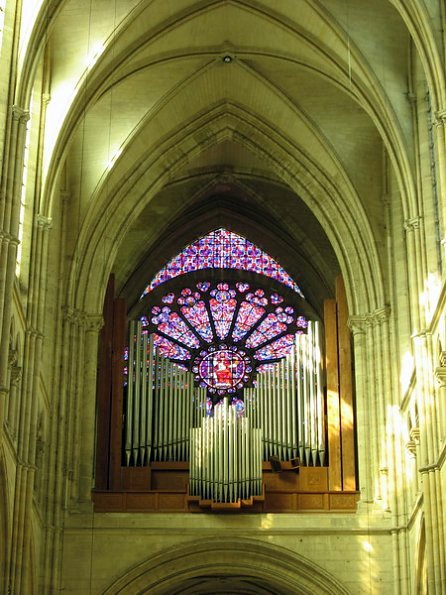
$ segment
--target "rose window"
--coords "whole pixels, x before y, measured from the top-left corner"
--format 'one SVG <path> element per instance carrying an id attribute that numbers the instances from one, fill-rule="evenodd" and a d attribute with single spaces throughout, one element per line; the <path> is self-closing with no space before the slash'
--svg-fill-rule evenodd
<path id="1" fill-rule="evenodd" d="M 216 398 L 240 393 L 244 387 L 252 386 L 257 373 L 289 354 L 294 344 L 294 335 L 305 333 L 308 325 L 306 318 L 280 294 L 273 290 L 268 291 L 260 287 L 253 287 L 247 282 L 217 282 L 203 281 L 180 289 L 177 293 L 170 291 L 162 296 L 155 305 L 150 306 L 149 315 L 142 318 L 144 329 L 154 335 L 154 343 L 162 355 L 193 373 L 196 384 L 207 389 L 208 393 Z"/>

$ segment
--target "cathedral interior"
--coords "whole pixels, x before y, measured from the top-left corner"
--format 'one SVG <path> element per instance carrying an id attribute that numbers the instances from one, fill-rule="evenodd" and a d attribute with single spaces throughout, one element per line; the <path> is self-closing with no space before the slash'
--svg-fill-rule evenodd
<path id="1" fill-rule="evenodd" d="M 435 0 L 0 0 L 0 593 L 11 595 L 93 594 L 362 595 L 445 595 L 446 583 L 446 323 L 446 4 Z"/>

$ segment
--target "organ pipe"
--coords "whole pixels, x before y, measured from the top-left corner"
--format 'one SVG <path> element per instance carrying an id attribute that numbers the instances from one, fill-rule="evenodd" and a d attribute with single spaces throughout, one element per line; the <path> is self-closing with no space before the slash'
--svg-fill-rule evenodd
<path id="1" fill-rule="evenodd" d="M 217 502 L 230 503 L 262 494 L 262 480 L 261 429 L 252 429 L 249 418 L 238 415 L 234 407 L 229 404 L 227 397 L 223 402 L 215 407 L 213 416 L 203 416 L 200 426 L 191 430 L 191 456 L 189 489 L 191 495 Z"/>
<path id="2" fill-rule="evenodd" d="M 231 431 L 223 431 L 224 424 L 211 431 L 212 421 L 206 421 L 206 389 L 195 387 L 192 375 L 161 355 L 154 345 L 153 336 L 142 332 L 141 322 L 130 322 L 127 393 L 124 430 L 124 464 L 128 466 L 143 466 L 152 461 L 190 461 L 191 472 L 197 464 L 197 453 L 190 450 L 198 439 L 191 440 L 192 428 L 201 429 L 200 448 L 206 449 L 206 466 L 201 481 L 209 487 L 209 476 L 227 478 L 228 484 L 219 481 L 214 491 L 223 501 L 234 497 L 234 485 L 238 485 L 239 476 L 250 476 L 250 489 L 257 484 L 257 476 L 253 475 L 254 464 L 247 454 L 246 447 L 257 448 L 257 442 L 252 442 L 255 431 L 262 430 L 262 439 L 258 446 L 258 452 L 265 461 L 274 455 L 285 461 L 299 456 L 302 465 L 324 465 L 326 460 L 321 329 L 319 323 L 310 321 L 307 335 L 296 335 L 292 352 L 269 370 L 257 375 L 257 387 L 244 389 L 246 422 L 236 421 Z M 210 447 L 214 431 L 217 450 Z M 226 415 L 232 416 L 232 406 Z M 243 484 L 242 493 L 249 484 Z M 243 423 L 248 424 L 243 431 Z"/>

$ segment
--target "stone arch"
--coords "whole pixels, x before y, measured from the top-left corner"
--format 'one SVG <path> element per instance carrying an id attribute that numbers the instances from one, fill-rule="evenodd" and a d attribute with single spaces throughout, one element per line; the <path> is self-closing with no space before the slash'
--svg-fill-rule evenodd
<path id="1" fill-rule="evenodd" d="M 115 581 L 104 591 L 104 595 L 131 595 L 135 593 L 156 595 L 183 592 L 184 587 L 195 579 L 197 583 L 215 577 L 243 577 L 258 587 L 268 585 L 268 590 L 264 589 L 263 593 L 272 592 L 281 594 L 312 595 L 346 595 L 350 592 L 336 579 L 319 566 L 301 556 L 281 547 L 246 538 L 229 539 L 224 538 L 216 540 L 205 539 L 191 542 L 180 547 L 170 548 L 131 569 Z"/>
<path id="2" fill-rule="evenodd" d="M 218 105 L 206 115 L 205 122 L 198 121 L 193 123 L 187 137 L 180 131 L 160 147 L 156 155 L 147 156 L 134 173 L 135 180 L 127 180 L 116 187 L 110 183 L 107 204 L 100 195 L 95 200 L 79 238 L 78 251 L 74 258 L 69 282 L 67 302 L 74 307 L 93 312 L 100 311 L 106 282 L 117 252 L 132 221 L 170 178 L 173 168 L 166 170 L 164 163 L 175 162 L 177 170 L 190 156 L 226 138 L 230 138 L 242 145 L 246 144 L 270 164 L 271 168 L 313 211 L 327 234 L 340 263 L 349 295 L 352 312 L 367 312 L 382 307 L 384 299 L 383 281 L 379 273 L 379 261 L 370 226 L 353 190 L 346 180 L 342 185 L 335 184 L 325 171 L 315 167 L 296 148 L 289 145 L 269 128 L 262 129 L 259 121 L 252 122 L 238 105 Z M 208 131 L 208 139 L 204 146 L 195 144 L 192 139 L 197 131 Z M 124 200 L 130 191 L 135 200 Z M 360 265 L 354 264 L 351 259 L 352 254 Z M 179 153 L 182 157 L 177 163 Z M 142 170 L 145 174 L 137 175 Z M 354 286 L 356 291 L 349 291 Z"/>

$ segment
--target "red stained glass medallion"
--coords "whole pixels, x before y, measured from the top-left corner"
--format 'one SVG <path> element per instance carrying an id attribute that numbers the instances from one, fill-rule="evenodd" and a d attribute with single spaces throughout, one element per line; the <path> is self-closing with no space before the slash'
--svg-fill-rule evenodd
<path id="1" fill-rule="evenodd" d="M 194 374 L 196 383 L 217 396 L 238 393 L 244 386 L 251 385 L 256 373 L 263 371 L 288 354 L 294 343 L 295 334 L 305 332 L 307 321 L 294 307 L 286 304 L 284 298 L 276 293 L 268 293 L 265 289 L 251 287 L 248 283 L 221 282 L 216 284 L 206 281 L 182 289 L 173 300 L 171 292 L 160 298 L 161 305 L 152 306 L 150 319 L 143 317 L 146 329 L 155 333 L 156 341 L 163 355 L 179 364 L 187 366 Z"/>
<path id="2" fill-rule="evenodd" d="M 232 392 L 243 386 L 243 380 L 248 377 L 247 372 L 249 360 L 245 358 L 239 353 L 229 349 L 222 348 L 208 353 L 204 356 L 196 367 L 197 371 L 197 379 L 202 386 L 205 385 L 212 391 L 221 392 Z"/>

